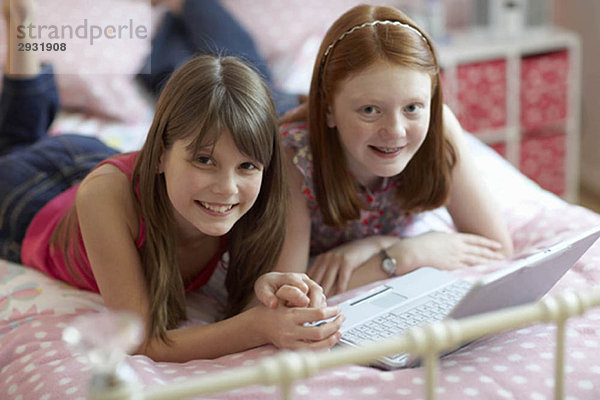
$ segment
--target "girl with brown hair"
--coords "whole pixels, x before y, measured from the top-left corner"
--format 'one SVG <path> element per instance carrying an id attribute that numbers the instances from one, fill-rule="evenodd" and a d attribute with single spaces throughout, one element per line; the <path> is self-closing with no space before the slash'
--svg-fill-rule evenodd
<path id="1" fill-rule="evenodd" d="M 0 110 L 0 256 L 35 268 L 82 289 L 99 292 L 108 309 L 133 311 L 142 317 L 149 335 L 138 350 L 156 360 L 184 362 L 191 359 L 212 358 L 269 343 L 285 348 L 329 348 L 337 342 L 343 317 L 322 326 L 304 326 L 309 322 L 337 316 L 338 307 L 325 307 L 321 289 L 304 274 L 270 272 L 281 250 L 285 228 L 287 193 L 275 112 L 268 89 L 258 74 L 236 58 L 205 56 L 188 61 L 174 73 L 163 90 L 157 104 L 155 116 L 142 150 L 122 155 L 93 138 L 75 135 L 45 136 L 59 103 L 51 69 L 45 65 L 41 70 L 33 53 L 19 52 L 11 45 Z M 218 267 L 226 268 L 227 319 L 203 326 L 179 327 L 186 318 L 185 292 L 205 285 Z M 32 7 L 28 0 L 13 0 L 4 4 L 5 14 L 17 19 L 11 26 L 28 23 Z M 254 295 L 266 305 L 253 301 Z M 15 31 L 7 35 L 15 40 Z"/>
<path id="2" fill-rule="evenodd" d="M 499 259 L 512 254 L 512 246 L 508 232 L 467 151 L 461 127 L 453 114 L 443 103 L 438 62 L 432 40 L 402 12 L 394 8 L 363 5 L 350 9 L 330 27 L 321 45 L 313 72 L 308 104 L 308 122 L 282 125 L 283 141 L 289 156 L 292 191 L 288 230 L 281 263 L 303 272 L 310 256 L 316 257 L 308 274 L 319 283 L 328 295 L 369 282 L 405 273 L 425 265 L 446 269 L 458 268 Z M 424 212 L 446 205 L 457 229 L 457 233 L 429 232 L 410 237 L 411 224 Z"/>

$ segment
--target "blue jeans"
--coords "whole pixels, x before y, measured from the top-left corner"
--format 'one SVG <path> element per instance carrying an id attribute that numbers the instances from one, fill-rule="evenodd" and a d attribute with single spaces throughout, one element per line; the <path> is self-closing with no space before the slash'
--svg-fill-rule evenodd
<path id="1" fill-rule="evenodd" d="M 44 66 L 40 75 L 32 79 L 16 80 L 5 77 L 0 102 L 0 257 L 16 262 L 21 262 L 21 245 L 28 226 L 37 212 L 48 202 L 56 196 L 80 181 L 101 161 L 118 152 L 94 138 L 76 135 L 47 136 L 47 131 L 60 105 L 51 66 Z"/>
<path id="2" fill-rule="evenodd" d="M 298 105 L 297 95 L 283 92 L 274 87 L 270 72 L 266 63 L 259 54 L 251 37 L 218 0 L 185 0 L 180 16 L 170 13 L 166 14 L 157 33 L 153 39 L 151 54 L 145 66 L 139 75 L 140 80 L 154 93 L 158 94 L 174 70 L 196 55 L 205 54 L 211 54 L 235 56 L 244 60 L 256 68 L 270 87 L 273 100 L 278 113 L 280 114 Z"/>

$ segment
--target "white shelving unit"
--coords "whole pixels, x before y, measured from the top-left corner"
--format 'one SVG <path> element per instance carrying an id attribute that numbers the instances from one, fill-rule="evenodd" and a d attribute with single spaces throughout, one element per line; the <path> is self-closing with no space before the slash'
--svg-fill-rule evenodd
<path id="1" fill-rule="evenodd" d="M 521 123 L 521 70 L 523 57 L 562 51 L 567 51 L 569 63 L 567 83 L 567 111 L 564 123 L 565 137 L 565 163 L 564 168 L 565 190 L 562 196 L 569 201 L 576 201 L 578 192 L 579 168 L 581 68 L 581 53 L 579 37 L 571 32 L 554 28 L 528 29 L 515 36 L 502 36 L 490 34 L 488 30 L 476 31 L 463 35 L 454 35 L 449 43 L 437 45 L 441 66 L 444 71 L 445 101 L 454 110 L 459 110 L 461 106 L 457 96 L 459 83 L 457 71 L 460 66 L 488 61 L 505 60 L 506 64 L 506 124 L 501 128 L 491 129 L 475 132 L 478 137 L 488 143 L 506 142 L 506 158 L 520 170 L 521 164 L 521 142 L 524 136 L 524 130 Z"/>

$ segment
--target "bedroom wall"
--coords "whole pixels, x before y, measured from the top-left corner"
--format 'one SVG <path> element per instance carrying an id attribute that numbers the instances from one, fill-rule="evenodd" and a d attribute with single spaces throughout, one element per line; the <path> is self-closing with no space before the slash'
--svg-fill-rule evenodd
<path id="1" fill-rule="evenodd" d="M 600 113 L 598 109 L 600 102 L 600 72 L 597 68 L 600 64 L 600 54 L 597 50 L 598 42 L 600 35 L 600 26 L 597 22 L 600 18 L 600 1 L 594 0 L 555 0 L 554 16 L 556 24 L 578 33 L 582 42 L 582 53 L 583 57 L 582 78 L 581 162 L 581 186 L 600 197 Z"/>

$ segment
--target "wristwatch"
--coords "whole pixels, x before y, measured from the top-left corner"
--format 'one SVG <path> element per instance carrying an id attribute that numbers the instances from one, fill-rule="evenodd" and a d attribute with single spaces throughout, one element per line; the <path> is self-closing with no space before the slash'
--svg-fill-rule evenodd
<path id="1" fill-rule="evenodd" d="M 380 252 L 380 254 L 382 258 L 381 266 L 382 270 L 388 274 L 388 276 L 393 277 L 397 275 L 396 269 L 397 263 L 396 259 L 392 258 L 387 252 L 384 248 Z"/>

